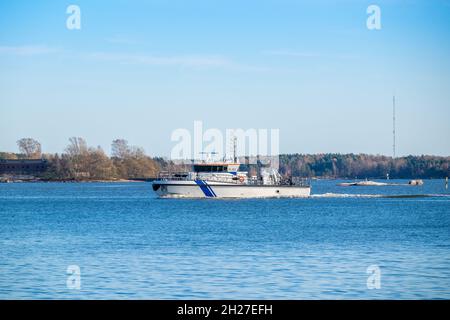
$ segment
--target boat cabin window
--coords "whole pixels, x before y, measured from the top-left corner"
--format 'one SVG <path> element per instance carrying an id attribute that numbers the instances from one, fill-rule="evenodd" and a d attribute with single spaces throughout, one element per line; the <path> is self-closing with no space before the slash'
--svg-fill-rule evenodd
<path id="1" fill-rule="evenodd" d="M 197 172 L 227 172 L 227 166 L 219 165 L 194 165 L 194 171 Z"/>

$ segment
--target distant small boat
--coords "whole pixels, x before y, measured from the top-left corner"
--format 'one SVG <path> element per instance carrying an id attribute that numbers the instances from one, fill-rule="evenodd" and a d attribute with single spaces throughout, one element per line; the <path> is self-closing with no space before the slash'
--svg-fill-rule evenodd
<path id="1" fill-rule="evenodd" d="M 362 181 L 347 183 L 339 183 L 338 186 L 385 186 L 389 185 L 388 183 L 384 183 L 367 180 L 366 181 Z"/>
<path id="2" fill-rule="evenodd" d="M 424 184 L 422 180 L 418 179 L 420 180 L 410 180 L 407 184 L 405 183 L 388 183 L 371 181 L 369 180 L 352 182 L 342 183 L 337 184 L 338 186 L 342 186 L 346 187 L 349 186 L 420 186 Z"/>

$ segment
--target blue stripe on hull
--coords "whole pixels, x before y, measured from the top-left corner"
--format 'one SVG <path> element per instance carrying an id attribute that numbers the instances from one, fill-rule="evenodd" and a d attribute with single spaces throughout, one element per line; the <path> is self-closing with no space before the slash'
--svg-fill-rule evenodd
<path id="1" fill-rule="evenodd" d="M 196 183 L 200 188 L 203 192 L 206 197 L 215 197 L 215 195 L 213 191 L 209 188 L 203 180 L 195 180 Z"/>
<path id="2" fill-rule="evenodd" d="M 209 186 L 205 180 L 204 183 L 206 186 L 207 186 L 214 197 L 218 197 L 217 196 L 210 185 Z"/>

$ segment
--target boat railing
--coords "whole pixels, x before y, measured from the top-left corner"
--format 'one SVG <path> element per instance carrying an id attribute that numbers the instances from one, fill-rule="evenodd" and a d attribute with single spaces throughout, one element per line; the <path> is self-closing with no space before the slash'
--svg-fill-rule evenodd
<path id="1" fill-rule="evenodd" d="M 161 171 L 158 175 L 158 179 L 161 180 L 169 180 L 167 179 L 174 180 L 180 180 L 180 181 L 189 179 L 189 175 L 187 173 L 183 172 L 177 172 Z"/>
<path id="2" fill-rule="evenodd" d="M 291 184 L 297 186 L 310 187 L 311 183 L 310 184 L 310 179 L 301 177 L 292 177 L 290 178 L 289 179 Z"/>
<path id="3" fill-rule="evenodd" d="M 212 174 L 207 176 L 196 174 L 189 173 L 185 172 L 175 172 L 163 171 L 159 173 L 158 178 L 160 180 L 168 180 L 183 181 L 199 179 L 207 180 L 208 182 L 227 183 L 232 183 L 238 185 L 242 184 L 249 185 L 264 185 L 268 183 L 260 179 L 255 178 L 257 177 L 248 177 L 243 180 L 234 175 L 235 176 L 219 176 Z M 282 178 L 275 184 L 280 185 L 284 185 L 308 187 L 311 185 L 308 180 L 304 178 L 296 177 L 292 177 L 290 178 Z"/>

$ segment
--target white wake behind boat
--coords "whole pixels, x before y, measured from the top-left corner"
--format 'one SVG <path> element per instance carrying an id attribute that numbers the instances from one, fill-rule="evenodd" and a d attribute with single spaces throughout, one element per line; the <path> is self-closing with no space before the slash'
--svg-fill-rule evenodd
<path id="1" fill-rule="evenodd" d="M 213 162 L 211 163 L 199 163 L 193 165 L 193 170 L 188 172 L 174 173 L 162 173 L 158 179 L 153 182 L 153 189 L 160 197 L 179 198 L 244 198 L 297 197 L 306 197 L 310 196 L 310 186 L 304 183 L 294 184 L 291 179 L 283 179 L 277 171 L 273 169 L 261 173 L 256 176 L 249 177 L 247 172 L 243 171 L 239 171 L 240 163 Z"/>

